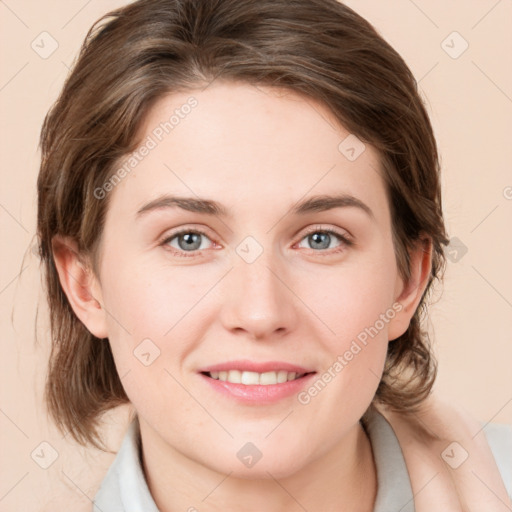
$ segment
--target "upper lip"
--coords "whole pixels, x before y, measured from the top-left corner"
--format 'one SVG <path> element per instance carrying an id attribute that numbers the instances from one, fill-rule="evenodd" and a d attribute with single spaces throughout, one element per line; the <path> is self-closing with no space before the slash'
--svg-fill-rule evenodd
<path id="1" fill-rule="evenodd" d="M 201 373 L 207 372 L 235 370 L 262 373 L 273 371 L 285 370 L 289 372 L 295 372 L 300 374 L 313 372 L 315 370 L 308 369 L 301 366 L 289 363 L 288 362 L 276 361 L 258 362 L 246 360 L 234 360 L 220 363 L 202 368 L 198 371 Z"/>

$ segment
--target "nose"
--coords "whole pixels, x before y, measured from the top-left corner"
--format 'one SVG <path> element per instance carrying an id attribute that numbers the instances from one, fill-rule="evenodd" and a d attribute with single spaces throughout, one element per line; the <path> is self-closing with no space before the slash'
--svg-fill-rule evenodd
<path id="1" fill-rule="evenodd" d="M 251 339 L 263 341 L 283 336 L 295 327 L 299 318 L 297 308 L 298 301 L 287 282 L 285 270 L 264 254 L 254 262 L 248 263 L 242 259 L 235 261 L 234 266 L 223 283 L 220 319 L 226 329 L 238 335 L 242 332 Z"/>

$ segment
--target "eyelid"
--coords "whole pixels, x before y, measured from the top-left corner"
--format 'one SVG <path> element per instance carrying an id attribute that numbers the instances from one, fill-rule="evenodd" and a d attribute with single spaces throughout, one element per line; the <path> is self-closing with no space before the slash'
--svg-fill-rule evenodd
<path id="1" fill-rule="evenodd" d="M 347 230 L 331 227 L 324 227 L 319 225 L 315 225 L 310 228 L 307 228 L 300 240 L 309 235 L 317 232 L 321 232 L 332 233 L 348 241 L 349 242 L 353 242 L 353 237 Z"/>
<path id="2" fill-rule="evenodd" d="M 201 228 L 189 226 L 183 226 L 170 231 L 172 232 L 167 232 L 161 237 L 159 239 L 158 246 L 167 246 L 167 250 L 175 254 L 183 255 L 187 255 L 187 251 L 179 250 L 175 248 L 168 245 L 172 239 L 176 238 L 180 235 L 190 233 L 194 233 L 203 235 L 211 241 L 213 245 L 218 245 L 214 238 L 208 232 L 206 228 Z M 198 254 L 206 250 L 207 249 L 199 249 L 201 250 L 190 251 L 189 254 L 190 256 Z"/>
<path id="3" fill-rule="evenodd" d="M 332 249 L 320 250 L 310 249 L 306 248 L 301 250 L 305 250 L 307 254 L 314 254 L 315 256 L 326 257 L 333 257 L 347 250 L 347 248 L 354 246 L 355 242 L 353 237 L 347 230 L 341 230 L 337 228 L 329 227 L 324 228 L 324 227 L 316 225 L 309 228 L 302 234 L 298 242 L 295 243 L 294 246 L 299 244 L 310 235 L 317 232 L 326 233 L 330 235 L 333 235 L 339 239 L 340 245 Z"/>

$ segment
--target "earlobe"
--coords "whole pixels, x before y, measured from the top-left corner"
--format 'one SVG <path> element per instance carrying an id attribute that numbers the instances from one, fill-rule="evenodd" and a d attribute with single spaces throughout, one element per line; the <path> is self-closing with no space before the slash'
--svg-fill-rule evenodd
<path id="1" fill-rule="evenodd" d="M 390 323 L 388 333 L 390 342 L 405 333 L 427 287 L 431 273 L 432 257 L 432 243 L 430 238 L 424 238 L 419 240 L 409 254 L 410 262 L 410 274 L 409 278 L 405 284 L 400 277 L 397 284 L 397 295 L 394 301 L 402 306 L 400 311 Z"/>
<path id="2" fill-rule="evenodd" d="M 99 338 L 108 338 L 105 310 L 102 306 L 101 288 L 98 280 L 90 266 L 80 255 L 77 244 L 73 239 L 56 236 L 52 241 L 52 251 L 61 286 L 74 312 L 79 319 L 93 335 Z"/>

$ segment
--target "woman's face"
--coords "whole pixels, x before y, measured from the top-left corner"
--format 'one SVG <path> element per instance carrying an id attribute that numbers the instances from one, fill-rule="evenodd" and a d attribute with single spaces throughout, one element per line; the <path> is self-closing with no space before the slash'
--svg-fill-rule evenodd
<path id="1" fill-rule="evenodd" d="M 373 398 L 382 373 L 389 339 L 399 336 L 400 303 L 396 302 L 403 288 L 395 261 L 389 208 L 377 152 L 337 126 L 326 107 L 287 91 L 217 81 L 204 90 L 175 94 L 162 99 L 150 110 L 137 154 L 104 189 L 111 195 L 100 250 L 98 297 L 105 311 L 103 335 L 108 336 L 122 383 L 144 426 L 144 434 L 155 443 L 218 471 L 250 477 L 288 475 L 335 449 L 346 435 L 353 430 Z"/>

